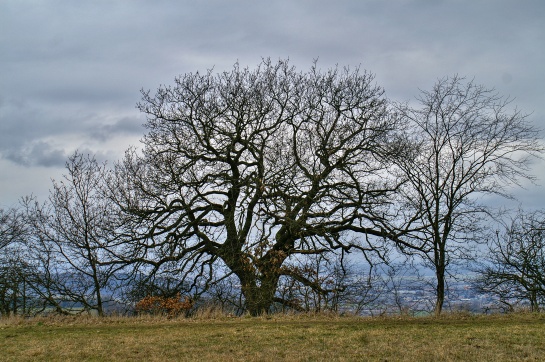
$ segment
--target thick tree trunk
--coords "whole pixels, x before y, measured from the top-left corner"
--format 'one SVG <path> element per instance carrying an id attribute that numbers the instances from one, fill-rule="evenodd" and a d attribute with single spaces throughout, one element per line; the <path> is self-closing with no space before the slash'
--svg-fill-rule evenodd
<path id="1" fill-rule="evenodd" d="M 280 277 L 281 267 L 288 254 L 275 250 L 269 250 L 267 253 L 257 260 L 252 261 L 247 254 L 239 251 L 225 253 L 222 258 L 225 263 L 240 280 L 241 291 L 244 298 L 246 311 L 253 316 L 257 316 L 270 313 L 274 302 L 274 298 Z"/>
<path id="2" fill-rule="evenodd" d="M 271 312 L 271 308 L 274 302 L 274 298 L 277 286 L 280 276 L 280 267 L 283 261 L 282 257 L 274 261 L 276 263 L 263 262 L 261 270 L 258 270 L 256 266 L 249 262 L 249 259 L 242 254 L 239 254 L 234 257 L 226 258 L 224 260 L 229 268 L 235 273 L 239 279 L 241 284 L 241 291 L 245 300 L 245 307 L 248 313 L 253 316 L 257 316 Z"/>
<path id="3" fill-rule="evenodd" d="M 264 282 L 260 286 L 254 285 L 242 285 L 242 292 L 244 296 L 246 304 L 246 308 L 249 314 L 253 316 L 257 316 L 270 313 L 272 305 L 274 301 L 274 297 L 276 290 L 276 283 Z"/>
<path id="4" fill-rule="evenodd" d="M 255 270 L 246 267 L 245 269 L 236 271 L 236 273 L 241 283 L 241 290 L 245 300 L 246 309 L 249 314 L 253 316 L 257 316 L 270 313 L 274 300 L 276 290 L 280 275 L 276 271 L 280 269 L 276 268 L 268 269 L 265 272 L 259 273 Z"/>

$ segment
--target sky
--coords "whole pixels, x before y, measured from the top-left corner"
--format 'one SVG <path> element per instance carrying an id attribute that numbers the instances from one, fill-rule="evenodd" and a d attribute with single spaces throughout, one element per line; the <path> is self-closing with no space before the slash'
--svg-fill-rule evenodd
<path id="1" fill-rule="evenodd" d="M 513 104 L 529 114 L 529 121 L 545 130 L 545 1 L 541 0 L 267 0 L 192 0 L 95 0 L 91 1 L 53 0 L 0 0 L 0 208 L 14 206 L 21 197 L 32 194 L 41 199 L 46 199 L 53 179 L 60 180 L 68 156 L 76 150 L 96 155 L 97 159 L 115 163 L 129 146 L 137 146 L 145 131 L 142 125 L 146 118 L 134 107 L 141 97 L 140 89 L 155 91 L 161 85 L 171 85 L 177 75 L 214 68 L 215 73 L 230 70 L 235 62 L 254 69 L 263 58 L 286 59 L 299 70 L 307 71 L 316 58 L 321 69 L 337 66 L 358 66 L 375 74 L 377 84 L 385 89 L 387 97 L 395 101 L 412 101 L 423 90 L 429 90 L 438 79 L 457 74 L 496 90 L 501 95 L 514 98 Z M 512 190 L 523 208 L 543 208 L 545 204 L 545 161 L 535 161 L 534 168 L 537 184 L 524 183 L 525 188 Z"/>

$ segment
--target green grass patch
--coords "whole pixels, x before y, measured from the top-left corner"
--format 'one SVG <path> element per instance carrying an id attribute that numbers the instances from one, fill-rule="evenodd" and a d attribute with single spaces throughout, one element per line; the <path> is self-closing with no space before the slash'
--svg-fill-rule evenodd
<path id="1" fill-rule="evenodd" d="M 275 361 L 279 360 L 300 361 L 477 361 L 512 361 L 516 360 L 537 361 L 545 360 L 545 314 L 517 314 L 488 316 L 452 315 L 439 318 L 411 318 L 407 317 L 369 318 L 323 316 L 278 316 L 254 318 L 180 319 L 146 318 L 105 318 L 73 317 L 0 320 L 0 361 L 142 361 L 188 360 L 227 361 Z"/>

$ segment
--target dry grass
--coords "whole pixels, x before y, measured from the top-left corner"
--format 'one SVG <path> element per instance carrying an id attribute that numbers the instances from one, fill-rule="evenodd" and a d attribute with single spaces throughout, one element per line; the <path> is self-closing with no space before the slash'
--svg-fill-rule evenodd
<path id="1" fill-rule="evenodd" d="M 181 360 L 234 361 L 275 361 L 280 360 L 299 361 L 342 360 L 353 361 L 540 361 L 545 359 L 545 314 L 517 314 L 489 316 L 452 315 L 440 318 L 366 318 L 323 316 L 277 316 L 256 318 L 217 316 L 212 320 L 204 317 L 188 319 L 140 318 L 96 318 L 74 317 L 0 320 L 0 361 L 128 361 L 132 360 L 161 361 Z"/>

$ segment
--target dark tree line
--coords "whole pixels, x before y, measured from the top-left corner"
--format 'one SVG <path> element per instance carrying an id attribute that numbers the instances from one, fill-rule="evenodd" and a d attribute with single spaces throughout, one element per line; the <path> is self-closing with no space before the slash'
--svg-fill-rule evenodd
<path id="1" fill-rule="evenodd" d="M 49 199 L 42 204 L 32 198 L 23 199 L 23 215 L 16 210 L 1 213 L 0 253 L 18 243 L 25 243 L 26 261 L 36 270 L 26 284 L 49 308 L 64 311 L 68 301 L 103 315 L 104 305 L 125 298 L 157 294 L 170 298 L 181 292 L 194 296 L 215 295 L 220 301 L 255 315 L 285 308 L 300 310 L 339 309 L 340 299 L 357 309 L 381 298 L 376 286 L 395 292 L 373 266 L 388 263 L 391 249 L 422 261 L 436 273 L 436 315 L 443 309 L 449 264 L 470 257 L 486 213 L 476 197 L 487 193 L 508 196 L 509 187 L 530 176 L 529 158 L 542 153 L 537 131 L 528 123 L 526 115 L 510 107 L 510 102 L 490 90 L 458 77 L 440 80 L 431 92 L 422 92 L 419 108 L 390 103 L 370 73 L 358 69 L 338 68 L 322 71 L 315 66 L 303 73 L 283 61 L 264 60 L 254 71 L 235 64 L 229 73 L 189 73 L 176 78 L 174 86 L 162 86 L 153 94 L 146 90 L 138 107 L 147 117 L 142 149 L 129 148 L 123 159 L 109 168 L 77 152 L 68 160 L 65 180 L 54 182 Z M 360 260 L 371 269 L 359 276 L 351 275 L 345 260 Z"/>

